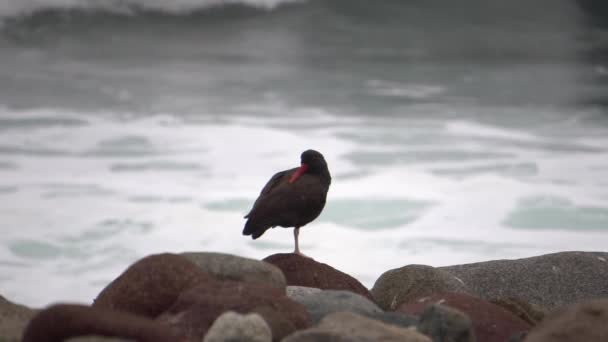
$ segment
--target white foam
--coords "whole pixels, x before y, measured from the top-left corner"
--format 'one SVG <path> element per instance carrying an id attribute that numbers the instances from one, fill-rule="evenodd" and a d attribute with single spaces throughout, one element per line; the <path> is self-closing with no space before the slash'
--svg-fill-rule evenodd
<path id="1" fill-rule="evenodd" d="M 101 10 L 119 13 L 131 13 L 134 8 L 147 10 L 162 11 L 173 14 L 181 14 L 203 9 L 225 5 L 236 4 L 241 4 L 271 10 L 282 4 L 296 2 L 300 2 L 303 0 L 176 0 L 172 1 L 158 0 L 123 0 L 119 1 L 111 0 L 96 0 L 92 1 L 72 0 L 44 0 L 40 1 L 24 0 L 0 0 L 0 17 L 8 17 L 31 13 L 43 9 L 72 9 Z"/>

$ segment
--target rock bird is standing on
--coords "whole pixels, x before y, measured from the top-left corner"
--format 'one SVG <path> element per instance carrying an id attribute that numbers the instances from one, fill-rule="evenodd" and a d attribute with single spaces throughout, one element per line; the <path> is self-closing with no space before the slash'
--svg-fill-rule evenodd
<path id="1" fill-rule="evenodd" d="M 326 161 L 321 153 L 313 150 L 306 150 L 301 155 L 301 167 L 276 173 L 264 187 L 249 213 L 244 217 L 248 219 L 243 230 L 243 235 L 251 235 L 254 240 L 263 235 L 266 230 L 277 226 L 286 227 L 294 227 L 295 253 L 301 255 L 298 242 L 299 229 L 319 216 L 325 206 L 327 193 L 331 182 L 331 178 Z"/>

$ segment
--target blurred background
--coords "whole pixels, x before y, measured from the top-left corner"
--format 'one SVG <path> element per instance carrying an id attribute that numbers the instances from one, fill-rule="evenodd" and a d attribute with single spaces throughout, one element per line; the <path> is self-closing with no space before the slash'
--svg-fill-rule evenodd
<path id="1" fill-rule="evenodd" d="M 352 275 L 369 287 L 384 270 L 415 263 L 435 266 L 530 256 L 565 250 L 605 250 L 608 243 L 608 3 L 603 0 L 458 0 L 306 0 L 90 0 L 0 0 L 0 294 L 11 300 L 36 307 L 59 301 L 88 302 L 132 262 L 152 252 L 215 251 L 256 258 L 293 250 L 292 230 L 276 228 L 255 241 L 241 235 L 245 215 L 265 183 L 275 172 L 299 165 L 300 152 L 313 147 L 324 154 L 334 177 L 326 208 L 320 218 L 300 231 L 302 252 Z"/>

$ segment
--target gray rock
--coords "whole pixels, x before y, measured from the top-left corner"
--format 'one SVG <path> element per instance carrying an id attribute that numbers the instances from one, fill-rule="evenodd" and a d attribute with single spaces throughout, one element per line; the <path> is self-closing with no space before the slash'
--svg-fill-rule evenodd
<path id="1" fill-rule="evenodd" d="M 270 284 L 278 288 L 286 288 L 286 280 L 281 270 L 272 264 L 262 261 L 228 254 L 205 252 L 187 252 L 181 254 L 199 266 L 204 271 L 214 275 L 220 279 L 240 281 L 245 280 L 265 282 Z"/>
<path id="2" fill-rule="evenodd" d="M 377 342 L 370 338 L 358 337 L 350 336 L 344 333 L 325 330 L 315 328 L 299 331 L 289 336 L 280 342 Z"/>
<path id="3" fill-rule="evenodd" d="M 291 299 L 295 301 L 298 301 L 303 298 L 321 292 L 322 290 L 318 288 L 301 286 L 287 286 L 286 291 L 287 296 Z"/>
<path id="4" fill-rule="evenodd" d="M 482 298 L 489 300 L 511 297 L 540 306 L 542 308 L 552 309 L 575 302 L 608 296 L 608 253 L 598 252 L 564 252 L 514 260 L 499 260 L 445 267 L 439 269 L 463 280 L 468 288 Z"/>
<path id="5" fill-rule="evenodd" d="M 415 316 L 402 313 L 398 312 L 379 312 L 381 313 L 363 314 L 367 317 L 384 323 L 406 328 L 412 327 L 418 325 L 418 318 Z"/>
<path id="6" fill-rule="evenodd" d="M 362 296 L 349 291 L 335 290 L 324 290 L 317 292 L 312 292 L 307 295 L 301 293 L 297 296 L 289 297 L 293 300 L 303 305 L 306 309 L 313 324 L 320 322 L 326 315 L 336 312 L 347 311 L 364 315 L 379 314 L 383 311 L 375 304 L 366 298 Z"/>
<path id="7" fill-rule="evenodd" d="M 444 271 L 430 266 L 420 265 L 409 265 L 396 269 L 390 270 L 381 275 L 372 288 L 371 292 L 376 302 L 384 310 L 394 310 L 402 304 L 416 298 L 444 292 L 469 293 L 468 289 L 459 279 Z"/>
<path id="8" fill-rule="evenodd" d="M 456 309 L 443 305 L 432 304 L 421 313 L 418 328 L 420 332 L 432 338 L 434 342 L 442 342 L 446 341 L 455 342 L 475 342 L 475 337 L 471 321 L 467 315 Z"/>
<path id="9" fill-rule="evenodd" d="M 575 304 L 565 307 L 559 309 L 546 316 L 544 320 L 528 334 L 524 342 L 604 342 L 608 340 L 608 299 L 599 299 Z"/>
<path id="10" fill-rule="evenodd" d="M 328 331 L 338 332 L 348 336 L 365 340 L 390 342 L 391 341 L 414 342 L 431 342 L 430 338 L 421 334 L 414 329 L 402 328 L 387 324 L 350 312 L 339 312 L 328 315 L 324 318 L 316 329 Z"/>
<path id="11" fill-rule="evenodd" d="M 230 311 L 217 318 L 208 331 L 203 342 L 272 342 L 272 334 L 268 325 L 260 315 L 256 314 L 251 314 L 243 315 Z"/>
<path id="12" fill-rule="evenodd" d="M 13 303 L 1 296 L 0 297 L 0 342 L 19 342 L 27 324 L 36 313 L 37 312 L 24 306 Z"/>

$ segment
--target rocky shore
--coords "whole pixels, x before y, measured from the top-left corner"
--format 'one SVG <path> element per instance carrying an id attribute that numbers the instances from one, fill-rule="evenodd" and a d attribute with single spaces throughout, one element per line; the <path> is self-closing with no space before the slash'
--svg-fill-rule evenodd
<path id="1" fill-rule="evenodd" d="M 608 253 L 592 252 L 565 252 L 515 260 L 501 260 L 437 268 L 421 265 L 408 265 L 384 272 L 370 290 L 352 277 L 328 265 L 293 254 L 274 254 L 261 261 L 225 254 L 193 252 L 180 254 L 161 254 L 148 256 L 134 263 L 101 291 L 91 304 L 56 304 L 40 310 L 34 310 L 11 302 L 0 296 L 0 342 L 111 341 L 169 342 L 270 341 L 299 342 L 320 341 L 353 342 L 377 341 L 446 342 L 548 342 L 575 341 L 596 342 L 608 340 Z"/>

